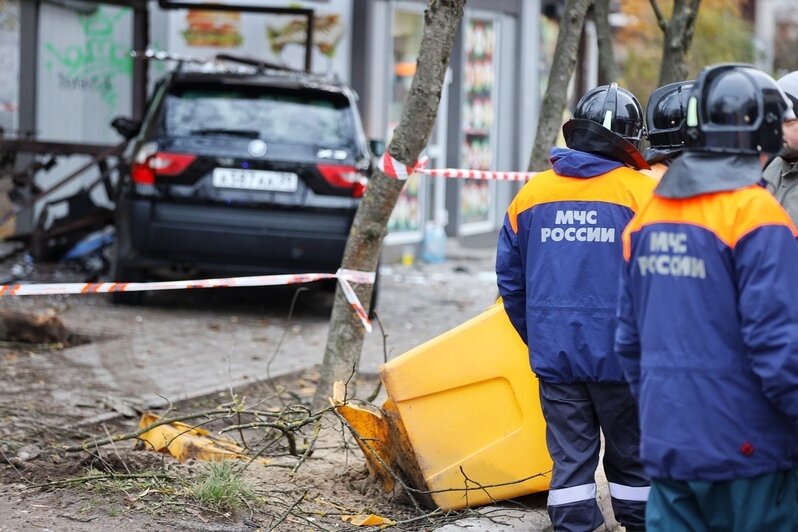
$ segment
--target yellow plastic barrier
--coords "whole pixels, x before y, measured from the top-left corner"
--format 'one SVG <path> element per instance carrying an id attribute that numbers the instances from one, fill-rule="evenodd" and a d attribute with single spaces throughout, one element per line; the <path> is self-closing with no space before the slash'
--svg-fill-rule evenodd
<path id="1" fill-rule="evenodd" d="M 442 509 L 454 509 L 490 503 L 495 500 L 512 498 L 548 489 L 552 464 L 545 442 L 545 425 L 539 401 L 537 381 L 529 366 L 527 349 L 513 328 L 501 304 L 497 304 L 481 315 L 383 365 L 379 372 L 390 400 L 397 410 L 427 489 L 431 491 L 434 503 Z"/>

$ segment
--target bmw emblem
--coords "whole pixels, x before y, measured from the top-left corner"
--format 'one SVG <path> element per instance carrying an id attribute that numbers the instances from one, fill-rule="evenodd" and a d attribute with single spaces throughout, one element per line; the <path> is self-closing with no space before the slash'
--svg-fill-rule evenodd
<path id="1" fill-rule="evenodd" d="M 267 151 L 267 146 L 265 142 L 259 139 L 255 139 L 250 142 L 248 146 L 248 152 L 251 156 L 256 157 L 261 157 L 265 155 Z"/>

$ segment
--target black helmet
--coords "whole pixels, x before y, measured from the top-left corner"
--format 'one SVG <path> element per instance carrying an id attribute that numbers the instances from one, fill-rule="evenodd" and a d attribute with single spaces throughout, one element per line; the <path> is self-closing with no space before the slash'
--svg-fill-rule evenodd
<path id="1" fill-rule="evenodd" d="M 629 91 L 618 87 L 616 83 L 598 87 L 587 92 L 578 102 L 573 118 L 567 121 L 562 128 L 566 144 L 569 148 L 599 155 L 618 161 L 638 169 L 646 169 L 650 168 L 643 156 L 639 151 L 639 145 L 644 130 L 642 110 L 638 101 Z"/>
<path id="2" fill-rule="evenodd" d="M 652 93 L 646 107 L 646 119 L 648 139 L 651 147 L 660 150 L 669 150 L 680 151 L 684 146 L 683 126 L 686 116 L 689 93 L 694 81 L 690 80 L 668 84 L 658 88 Z"/>
<path id="3" fill-rule="evenodd" d="M 777 153 L 782 147 L 782 120 L 793 115 L 791 102 L 771 77 L 751 65 L 735 64 L 724 64 L 705 68 L 694 84 L 689 97 L 685 129 L 685 143 L 688 148 L 701 151 L 720 152 L 740 154 Z"/>
<path id="4" fill-rule="evenodd" d="M 609 85 L 599 86 L 589 91 L 579 100 L 572 118 L 590 120 L 621 136 L 638 148 L 644 130 L 642 109 L 636 97 L 626 89 L 618 87 L 617 82 Z"/>

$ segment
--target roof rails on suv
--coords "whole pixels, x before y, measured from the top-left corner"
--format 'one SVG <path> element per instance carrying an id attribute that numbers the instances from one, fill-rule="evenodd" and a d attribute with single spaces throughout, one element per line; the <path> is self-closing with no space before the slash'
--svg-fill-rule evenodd
<path id="1" fill-rule="evenodd" d="M 335 74 L 329 75 L 308 72 L 253 58 L 229 54 L 218 54 L 211 58 L 201 58 L 185 56 L 149 48 L 141 52 L 134 51 L 130 53 L 132 57 L 160 61 L 171 61 L 177 63 L 176 72 L 183 72 L 249 74 L 253 75 L 259 74 L 277 77 L 282 77 L 301 81 L 340 85 L 341 81 Z"/>

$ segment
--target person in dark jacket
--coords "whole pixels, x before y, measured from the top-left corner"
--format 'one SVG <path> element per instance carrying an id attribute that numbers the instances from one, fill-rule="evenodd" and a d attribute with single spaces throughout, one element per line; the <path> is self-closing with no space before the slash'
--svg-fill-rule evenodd
<path id="1" fill-rule="evenodd" d="M 798 451 L 798 281 L 798 231 L 773 196 L 758 184 L 766 153 L 775 153 L 782 145 L 781 117 L 794 118 L 790 104 L 771 77 L 749 65 L 721 65 L 704 69 L 690 92 L 685 130 L 686 149 L 664 175 L 649 203 L 637 213 L 623 234 L 625 264 L 621 286 L 615 349 L 639 403 L 642 435 L 642 461 L 653 483 L 647 509 L 647 530 L 668 532 L 720 530 L 785 532 L 798 530 L 796 455 Z"/>
<path id="2" fill-rule="evenodd" d="M 687 108 L 687 96 L 694 81 L 690 80 L 668 84 L 658 88 L 650 95 L 645 112 L 649 147 L 643 154 L 651 168 L 642 172 L 659 180 L 668 168 L 672 160 L 684 150 L 683 126 Z"/>
<path id="3" fill-rule="evenodd" d="M 620 238 L 623 228 L 651 194 L 656 182 L 635 169 L 648 167 L 638 149 L 643 130 L 642 110 L 634 95 L 614 84 L 591 89 L 578 103 L 573 119 L 562 126 L 568 149 L 555 148 L 550 152 L 553 169 L 539 174 L 526 183 L 508 208 L 499 239 L 496 266 L 499 290 L 509 318 L 529 349 L 531 366 L 539 380 L 540 397 L 547 428 L 547 445 L 554 463 L 547 507 L 555 531 L 590 531 L 602 525 L 604 519 L 596 501 L 595 474 L 599 458 L 601 430 L 605 437 L 604 465 L 616 518 L 630 531 L 642 530 L 649 485 L 639 460 L 639 432 L 636 406 L 612 349 L 618 282 L 622 258 Z"/>
<path id="4" fill-rule="evenodd" d="M 763 176 L 767 187 L 790 215 L 794 224 L 798 225 L 798 119 L 789 119 L 784 121 L 782 128 L 783 136 L 783 145 L 778 154 L 764 171 Z M 798 109 L 798 70 L 779 79 L 777 83 L 792 103 L 794 109 Z"/>

